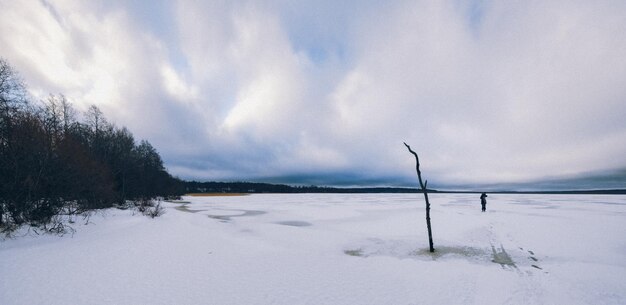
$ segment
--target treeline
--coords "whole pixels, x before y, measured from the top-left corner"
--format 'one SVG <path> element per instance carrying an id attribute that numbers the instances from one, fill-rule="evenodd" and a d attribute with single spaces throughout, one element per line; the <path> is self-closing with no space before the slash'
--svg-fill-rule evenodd
<path id="1" fill-rule="evenodd" d="M 344 187 L 310 186 L 294 186 L 282 184 L 275 184 L 255 182 L 211 182 L 183 181 L 185 193 L 247 193 L 251 194 L 256 193 L 421 193 L 421 189 L 415 188 L 391 187 L 354 187 L 348 188 Z M 597 190 L 572 190 L 550 191 L 492 191 L 489 193 L 498 194 L 569 194 L 579 195 L 586 194 L 622 195 L 626 193 L 626 189 L 601 189 Z M 473 193 L 480 194 L 484 191 L 474 191 L 468 190 L 462 191 L 458 191 L 427 189 L 428 193 L 437 193 L 464 194 Z"/>
<path id="2" fill-rule="evenodd" d="M 258 183 L 250 182 L 203 182 L 191 181 L 185 183 L 185 189 L 187 193 L 416 193 L 420 191 L 419 189 L 409 188 L 381 187 L 343 188 L 318 186 L 293 186 L 281 184 Z M 429 190 L 429 192 L 438 192 L 434 190 Z"/>
<path id="3" fill-rule="evenodd" d="M 51 95 L 44 101 L 33 103 L 27 94 L 24 86 L 18 75 L 6 61 L 0 58 L 0 229 L 9 230 L 23 224 L 42 226 L 48 225 L 57 214 L 72 214 L 119 205 L 124 206 L 130 201 L 145 203 L 151 198 L 181 195 L 185 191 L 182 182 L 167 173 L 161 158 L 153 146 L 146 141 L 136 142 L 130 131 L 108 122 L 99 109 L 93 106 L 83 115 L 84 119 L 79 121 L 77 112 L 63 95 Z"/>

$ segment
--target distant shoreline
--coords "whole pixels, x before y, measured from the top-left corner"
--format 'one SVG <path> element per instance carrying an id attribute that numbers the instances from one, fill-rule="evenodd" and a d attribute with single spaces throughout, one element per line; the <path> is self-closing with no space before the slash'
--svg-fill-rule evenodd
<path id="1" fill-rule="evenodd" d="M 565 195 L 569 194 L 592 195 L 626 195 L 626 189 L 608 189 L 604 190 L 576 190 L 554 191 L 486 191 L 487 193 L 496 194 L 540 194 Z M 436 193 L 483 193 L 480 191 L 439 191 Z"/>
<path id="2" fill-rule="evenodd" d="M 348 188 L 334 187 L 304 186 L 294 186 L 282 184 L 276 184 L 249 182 L 200 182 L 193 181 L 184 183 L 189 196 L 240 196 L 249 194 L 268 193 L 282 194 L 299 193 L 343 193 L 347 194 L 370 193 L 421 193 L 422 189 L 414 188 L 388 187 L 346 187 Z M 454 193 L 480 193 L 485 192 L 495 194 L 552 194 L 556 195 L 561 194 L 600 195 L 626 195 L 626 189 L 605 189 L 583 190 L 566 190 L 544 191 L 499 191 L 477 190 L 442 190 L 428 189 L 427 193 L 443 193 L 447 194 Z"/>

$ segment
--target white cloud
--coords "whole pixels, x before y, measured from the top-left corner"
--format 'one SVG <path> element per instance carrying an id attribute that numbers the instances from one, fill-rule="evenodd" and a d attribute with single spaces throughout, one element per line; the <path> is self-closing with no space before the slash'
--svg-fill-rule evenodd
<path id="1" fill-rule="evenodd" d="M 164 15 L 174 37 L 161 37 L 147 25 L 137 25 L 137 5 L 128 8 L 124 2 L 101 4 L 72 1 L 6 1 L 0 2 L 0 53 L 21 71 L 35 93 L 61 92 L 80 104 L 98 104 L 112 120 L 154 143 L 173 172 L 185 176 L 215 179 L 344 173 L 349 176 L 413 178 L 413 161 L 401 143 L 406 140 L 420 153 L 424 169 L 435 183 L 509 182 L 625 167 L 626 140 L 625 107 L 626 56 L 626 5 L 619 1 L 591 2 L 481 2 L 480 7 L 454 1 L 366 3 L 355 4 L 230 1 L 178 1 Z"/>
<path id="2" fill-rule="evenodd" d="M 172 97 L 174 97 L 178 100 L 184 102 L 189 102 L 199 99 L 198 88 L 195 87 L 188 84 L 183 80 L 181 76 L 170 64 L 165 64 L 161 67 L 162 85 Z"/>
<path id="3" fill-rule="evenodd" d="M 544 175 L 557 175 L 614 167 L 607 159 L 615 151 L 610 149 L 590 153 L 584 148 L 605 137 L 617 144 L 625 145 L 626 139 L 611 134 L 621 134 L 625 126 L 601 120 L 625 113 L 624 106 L 617 105 L 618 98 L 604 99 L 607 95 L 624 97 L 624 91 L 614 80 L 625 80 L 623 58 L 620 54 L 626 40 L 618 38 L 625 24 L 621 19 L 604 17 L 624 13 L 623 5 L 617 14 L 614 7 L 596 8 L 539 5 L 517 8 L 495 7 L 487 11 L 477 33 L 463 23 L 463 16 L 450 5 L 421 3 L 400 8 L 386 23 L 372 23 L 362 38 L 357 65 L 338 89 L 342 113 L 355 114 L 354 120 L 362 122 L 356 132 L 367 131 L 383 147 L 397 147 L 396 135 L 401 135 L 421 149 L 425 160 L 430 160 L 438 177 L 463 181 L 510 181 L 531 179 Z M 570 16 L 580 16 L 573 22 L 569 21 Z M 361 86 L 352 89 L 359 81 Z"/>

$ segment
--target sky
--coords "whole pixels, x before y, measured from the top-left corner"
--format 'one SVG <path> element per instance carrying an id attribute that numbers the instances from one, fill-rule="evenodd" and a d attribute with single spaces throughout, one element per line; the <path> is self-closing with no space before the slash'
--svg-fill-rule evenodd
<path id="1" fill-rule="evenodd" d="M 96 104 L 113 124 L 128 127 L 137 139 L 146 139 L 159 151 L 170 173 L 187 180 L 239 180 L 326 185 L 413 185 L 415 181 L 415 160 L 402 143 L 407 142 L 420 156 L 422 173 L 431 186 L 505 185 L 541 181 L 566 181 L 606 175 L 617 177 L 611 187 L 626 186 L 626 13 L 626 1 L 492 1 L 488 0 L 412 1 L 157 1 L 0 0 L 0 55 L 18 71 L 35 99 L 62 92 L 80 111 Z"/>

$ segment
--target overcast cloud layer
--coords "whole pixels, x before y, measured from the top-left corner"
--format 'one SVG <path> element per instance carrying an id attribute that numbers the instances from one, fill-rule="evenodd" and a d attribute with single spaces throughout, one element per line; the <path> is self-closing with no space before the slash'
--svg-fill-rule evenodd
<path id="1" fill-rule="evenodd" d="M 414 180 L 414 160 L 401 143 L 406 140 L 420 154 L 422 169 L 432 185 L 521 182 L 626 168 L 626 1 L 620 1 L 177 1 L 22 1 L 0 0 L 0 54 L 20 72 L 35 97 L 42 97 L 50 93 L 63 93 L 81 110 L 94 103 L 117 125 L 127 126 L 137 137 L 149 140 L 161 154 L 170 172 L 183 178 L 207 180 L 258 180 L 328 184 L 403 184 Z"/>

